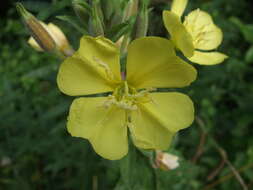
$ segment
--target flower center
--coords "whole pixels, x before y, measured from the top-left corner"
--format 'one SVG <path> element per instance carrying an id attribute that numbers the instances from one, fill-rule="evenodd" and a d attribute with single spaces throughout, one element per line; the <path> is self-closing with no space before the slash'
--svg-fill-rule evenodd
<path id="1" fill-rule="evenodd" d="M 154 90 L 156 90 L 152 88 L 148 89 L 144 89 L 139 91 L 138 92 L 135 88 L 129 87 L 127 81 L 123 81 L 114 91 L 112 95 L 109 95 L 107 101 L 104 102 L 104 106 L 107 108 L 108 108 L 112 105 L 116 105 L 118 107 L 123 109 L 132 111 L 133 110 L 137 110 L 138 108 L 138 104 L 140 103 L 144 103 L 152 101 L 152 100 L 149 96 L 149 92 Z"/>

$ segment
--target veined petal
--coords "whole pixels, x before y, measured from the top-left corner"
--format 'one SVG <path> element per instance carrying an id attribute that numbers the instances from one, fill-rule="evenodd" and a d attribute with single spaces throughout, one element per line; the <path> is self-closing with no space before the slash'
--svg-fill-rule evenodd
<path id="1" fill-rule="evenodd" d="M 195 51 L 193 56 L 190 58 L 189 59 L 191 62 L 196 63 L 202 65 L 213 65 L 221 63 L 227 58 L 228 58 L 228 56 L 222 53 L 216 52 L 205 52 Z"/>
<path id="2" fill-rule="evenodd" d="M 57 78 L 57 83 L 60 90 L 64 93 L 71 96 L 83 95 L 99 93 L 104 92 L 113 91 L 113 87 L 114 83 L 110 82 L 106 77 L 103 71 L 99 66 L 90 64 L 88 61 L 82 60 L 74 56 L 67 58 L 60 66 Z"/>
<path id="3" fill-rule="evenodd" d="M 138 111 L 133 111 L 131 114 L 131 118 L 132 122 L 129 126 L 129 127 L 131 134 L 132 139 L 135 145 L 136 146 L 143 149 L 151 149 L 166 150 L 169 146 L 171 142 L 174 135 L 171 131 L 167 130 L 157 119 L 144 110 L 140 108 Z"/>
<path id="4" fill-rule="evenodd" d="M 186 63 L 178 57 L 175 54 L 173 46 L 169 40 L 163 38 L 155 37 L 144 37 L 136 40 L 131 43 L 128 48 L 127 67 L 127 80 L 130 85 L 136 88 L 145 88 L 152 87 L 156 88 L 163 87 L 181 87 L 186 86 L 196 79 L 196 70 L 191 65 Z"/>
<path id="5" fill-rule="evenodd" d="M 221 29 L 216 26 L 213 22 L 212 17 L 207 13 L 198 9 L 193 11 L 187 16 L 185 18 L 184 24 L 187 30 L 191 35 L 193 39 L 194 47 L 197 49 L 207 50 L 211 50 L 216 48 L 221 44 L 223 36 Z"/>
<path id="6" fill-rule="evenodd" d="M 82 36 L 80 43 L 80 47 L 78 51 L 78 55 L 79 55 L 81 59 L 87 60 L 89 62 L 94 65 L 96 65 L 100 64 L 100 66 L 105 68 L 108 72 L 112 73 L 115 80 L 121 80 L 120 67 L 120 54 L 119 49 L 113 42 L 108 39 L 101 36 L 100 37 L 96 37 L 84 36 L 83 38 Z"/>
<path id="7" fill-rule="evenodd" d="M 173 0 L 171 8 L 171 11 L 178 15 L 180 17 L 181 17 L 185 9 L 188 2 L 188 0 Z"/>
<path id="8" fill-rule="evenodd" d="M 177 48 L 181 50 L 183 54 L 187 57 L 191 57 L 193 54 L 194 49 L 192 36 L 188 33 L 185 27 L 181 22 L 179 16 L 174 13 L 170 11 L 163 11 L 163 21 L 165 26 L 167 30 L 171 36 L 171 39 Z"/>
<path id="9" fill-rule="evenodd" d="M 67 127 L 69 132 L 72 136 L 85 138 L 90 141 L 94 149 L 97 153 L 103 157 L 108 159 L 113 160 L 119 159 L 126 155 L 128 151 L 127 128 L 125 121 L 125 111 L 116 107 L 112 107 L 107 109 L 101 105 L 107 100 L 106 97 L 96 97 L 94 98 L 79 98 L 74 100 L 71 106 L 68 121 Z"/>
<path id="10" fill-rule="evenodd" d="M 190 126 L 194 119 L 194 107 L 193 103 L 190 98 L 186 95 L 181 93 L 173 92 L 168 92 L 164 93 L 151 93 L 148 95 L 152 98 L 152 102 L 142 104 L 138 107 L 151 117 L 156 120 L 159 124 L 172 133 L 174 133 L 181 129 L 185 128 Z"/>
<path id="11" fill-rule="evenodd" d="M 197 42 L 195 47 L 196 49 L 207 50 L 211 50 L 216 48 L 221 44 L 223 36 L 223 34 L 220 28 L 213 24 L 214 25 L 210 25 L 210 26 L 203 36 L 203 38 L 199 41 Z"/>

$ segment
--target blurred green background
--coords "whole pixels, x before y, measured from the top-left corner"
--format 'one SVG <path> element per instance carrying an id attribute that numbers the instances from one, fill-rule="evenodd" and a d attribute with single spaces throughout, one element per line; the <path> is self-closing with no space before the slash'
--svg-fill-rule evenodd
<path id="1" fill-rule="evenodd" d="M 197 81 L 185 90 L 194 101 L 196 109 L 196 119 L 192 126 L 180 132 L 174 141 L 172 146 L 168 151 L 180 157 L 180 167 L 174 170 L 166 171 L 152 168 L 148 158 L 134 150 L 124 159 L 120 161 L 111 161 L 105 160 L 96 155 L 86 140 L 71 137 L 67 132 L 65 127 L 68 109 L 73 98 L 63 95 L 58 89 L 56 83 L 56 76 L 60 61 L 52 55 L 37 52 L 28 46 L 27 41 L 29 35 L 15 9 L 15 0 L 10 0 L 0 5 L 0 142 L 0 190 L 47 190 L 51 189 L 60 190 L 150 190 L 178 190 L 211 189 L 224 190 L 253 189 L 253 43 L 253 7 L 251 2 L 246 0 L 191 0 L 186 10 L 187 13 L 194 9 L 199 8 L 209 12 L 218 26 L 222 28 L 224 35 L 224 39 L 219 51 L 226 53 L 230 58 L 223 63 L 215 66 L 196 66 L 199 72 Z M 70 25 L 56 18 L 56 16 L 66 14 L 74 16 L 70 0 L 29 0 L 23 2 L 26 8 L 43 21 L 56 23 L 61 27 L 75 48 L 78 48 L 78 40 L 81 34 Z M 156 0 L 151 3 L 150 25 L 149 35 L 167 36 L 162 23 L 161 16 L 162 10 L 170 8 L 170 1 Z"/>

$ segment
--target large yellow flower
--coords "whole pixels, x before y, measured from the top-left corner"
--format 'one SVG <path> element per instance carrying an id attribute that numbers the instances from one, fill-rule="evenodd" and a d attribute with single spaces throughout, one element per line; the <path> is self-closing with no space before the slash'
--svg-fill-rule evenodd
<path id="1" fill-rule="evenodd" d="M 171 39 L 177 48 L 181 50 L 184 55 L 192 62 L 204 65 L 211 65 L 218 64 L 224 61 L 227 57 L 226 55 L 218 52 L 204 52 L 198 50 L 212 50 L 216 48 L 221 44 L 223 36 L 221 29 L 216 26 L 213 22 L 211 16 L 207 13 L 198 9 L 191 12 L 186 16 L 183 23 L 181 21 L 181 17 L 184 11 L 187 4 L 188 0 L 173 0 L 172 4 L 171 11 L 163 11 L 163 18 L 164 24 L 171 36 Z"/>
<path id="2" fill-rule="evenodd" d="M 57 79 L 58 85 L 61 91 L 70 96 L 78 96 L 94 94 L 106 92 L 111 92 L 111 95 L 98 97 L 80 97 L 74 100 L 71 106 L 67 124 L 67 128 L 71 135 L 88 139 L 97 153 L 103 157 L 112 160 L 119 159 L 128 153 L 128 131 L 130 131 L 131 137 L 135 145 L 140 148 L 147 149 L 157 149 L 164 150 L 168 148 L 172 137 L 178 130 L 188 127 L 192 123 L 194 116 L 194 109 L 193 104 L 189 97 L 181 93 L 173 92 L 160 93 L 156 92 L 151 92 L 154 88 L 171 87 L 175 88 L 189 85 L 196 77 L 196 70 L 190 65 L 186 63 L 176 56 L 174 51 L 173 46 L 169 40 L 157 37 L 150 37 L 140 38 L 134 41 L 129 45 L 126 69 L 127 73 L 125 79 L 121 77 L 119 60 L 120 56 L 117 46 L 109 40 L 103 37 L 96 38 L 85 36 L 81 39 L 79 50 L 73 56 L 66 59 L 60 67 Z"/>

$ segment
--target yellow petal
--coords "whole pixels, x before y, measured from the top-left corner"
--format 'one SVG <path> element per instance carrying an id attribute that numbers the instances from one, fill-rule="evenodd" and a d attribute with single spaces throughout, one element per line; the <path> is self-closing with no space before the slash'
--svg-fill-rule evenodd
<path id="1" fill-rule="evenodd" d="M 120 62 L 120 54 L 119 49 L 113 42 L 108 39 L 101 36 L 99 37 L 95 37 L 85 36 L 81 38 L 80 47 L 78 51 L 78 55 L 83 59 L 89 61 L 91 64 L 96 65 L 99 63 L 105 67 L 107 67 L 111 70 L 109 72 L 113 74 L 115 80 L 121 80 L 120 67 L 119 60 Z"/>
<path id="2" fill-rule="evenodd" d="M 227 58 L 228 58 L 228 56 L 224 54 L 217 52 L 205 52 L 195 51 L 193 56 L 190 58 L 189 59 L 191 62 L 196 63 L 202 65 L 213 65 L 221 63 Z"/>
<path id="3" fill-rule="evenodd" d="M 57 83 L 60 90 L 64 93 L 71 96 L 83 95 L 99 93 L 104 92 L 113 91 L 113 83 L 110 83 L 110 82 L 106 77 L 100 67 L 95 65 L 96 66 L 92 65 L 87 61 L 82 60 L 78 58 L 72 57 L 70 57 L 66 59 L 65 60 L 60 66 L 57 78 Z"/>
<path id="4" fill-rule="evenodd" d="M 221 44 L 223 36 L 221 29 L 216 26 L 213 22 L 211 16 L 207 13 L 198 9 L 193 11 L 185 18 L 184 24 L 187 30 L 191 35 L 193 39 L 194 43 L 194 47 L 197 49 L 207 50 L 211 50 L 216 48 Z"/>
<path id="5" fill-rule="evenodd" d="M 193 44 L 193 40 L 191 36 L 187 31 L 185 27 L 181 22 L 179 16 L 174 13 L 170 11 L 163 11 L 163 21 L 165 26 L 171 37 L 171 39 L 177 48 L 181 50 L 183 54 L 187 57 L 191 57 L 193 54 L 194 48 Z"/>
<path id="6" fill-rule="evenodd" d="M 131 43 L 128 48 L 127 67 L 127 80 L 130 85 L 136 88 L 145 88 L 152 87 L 156 88 L 161 87 L 181 87 L 186 86 L 196 79 L 196 70 L 190 65 L 186 63 L 178 57 L 175 54 L 173 46 L 169 40 L 163 38 L 155 37 L 144 37 L 136 40 Z"/>
<path id="7" fill-rule="evenodd" d="M 151 93 L 150 96 L 153 101 L 148 103 L 140 103 L 138 106 L 139 110 L 131 112 L 131 122 L 130 129 L 134 142 L 138 147 L 146 149 L 157 149 L 166 150 L 168 147 L 174 134 L 179 130 L 190 126 L 193 121 L 194 117 L 194 108 L 191 99 L 187 96 L 181 93 L 171 92 L 166 93 Z"/>
<path id="8" fill-rule="evenodd" d="M 185 9 L 188 2 L 188 0 L 173 0 L 172 4 L 171 11 L 178 15 L 180 17 L 181 17 Z"/>
<path id="9" fill-rule="evenodd" d="M 34 39 L 35 38 L 31 37 L 28 39 L 28 44 L 33 48 L 38 51 L 44 51 L 42 49 Z"/>
<path id="10" fill-rule="evenodd" d="M 114 160 L 119 159 L 126 155 L 128 151 L 127 129 L 125 121 L 125 111 L 116 107 L 112 107 L 109 109 L 107 109 L 102 106 L 107 97 L 95 97 L 93 98 L 79 98 L 74 100 L 71 106 L 68 121 L 67 127 L 69 132 L 72 136 L 88 139 L 91 143 L 94 149 L 98 154 L 107 159 Z"/>
<path id="11" fill-rule="evenodd" d="M 162 126 L 157 119 L 143 109 L 139 109 L 138 111 L 133 111 L 131 115 L 131 118 L 132 122 L 129 126 L 129 127 L 131 134 L 132 139 L 135 145 L 136 146 L 143 149 L 151 149 L 166 150 L 169 146 L 174 135 L 175 134 L 171 132 Z"/>
<path id="12" fill-rule="evenodd" d="M 50 33 L 54 40 L 57 46 L 61 49 L 67 48 L 69 45 L 68 41 L 66 37 L 62 31 L 59 27 L 52 23 L 49 23 L 47 26 L 49 34 Z"/>
<path id="13" fill-rule="evenodd" d="M 194 108 L 193 103 L 190 98 L 186 95 L 181 93 L 173 92 L 168 92 L 164 93 L 151 93 L 148 95 L 152 98 L 152 102 L 146 103 L 140 105 L 141 109 L 145 111 L 149 116 L 157 120 L 158 123 L 169 131 L 174 133 L 181 129 L 185 128 L 190 126 L 194 119 Z"/>

